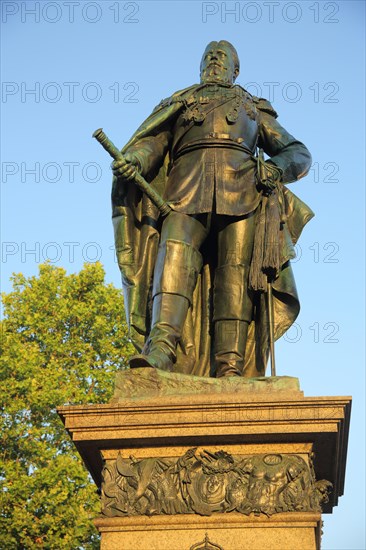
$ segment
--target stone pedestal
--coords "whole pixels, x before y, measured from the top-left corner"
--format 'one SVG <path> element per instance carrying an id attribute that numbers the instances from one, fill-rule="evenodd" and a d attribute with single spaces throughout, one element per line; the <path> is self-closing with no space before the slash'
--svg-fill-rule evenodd
<path id="1" fill-rule="evenodd" d="M 297 379 L 286 377 L 251 379 L 204 379 L 160 372 L 148 368 L 122 372 L 117 376 L 115 396 L 109 405 L 78 406 L 60 407 L 59 412 L 79 452 L 102 494 L 102 516 L 94 521 L 102 536 L 101 549 L 199 550 L 235 550 L 320 549 L 321 513 L 330 513 L 343 493 L 351 399 L 347 397 L 303 397 Z"/>

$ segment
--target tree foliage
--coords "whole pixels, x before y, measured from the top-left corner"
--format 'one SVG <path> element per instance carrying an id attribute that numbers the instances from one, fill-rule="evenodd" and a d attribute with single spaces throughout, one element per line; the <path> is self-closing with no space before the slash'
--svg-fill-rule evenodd
<path id="1" fill-rule="evenodd" d="M 1 427 L 0 487 L 2 492 L 0 518 L 1 547 L 8 549 L 50 548 L 54 549 L 99 548 L 98 536 L 91 520 L 99 513 L 99 504 L 95 486 L 88 475 L 56 412 L 56 407 L 65 404 L 103 403 L 108 401 L 112 393 L 115 370 L 126 366 L 126 357 L 133 351 L 128 340 L 121 292 L 112 285 L 104 284 L 104 270 L 100 264 L 86 264 L 79 274 L 67 275 L 64 269 L 44 264 L 39 267 L 39 276 L 26 278 L 21 273 L 13 276 L 13 291 L 3 297 L 4 319 L 1 323 L 0 389 Z"/>

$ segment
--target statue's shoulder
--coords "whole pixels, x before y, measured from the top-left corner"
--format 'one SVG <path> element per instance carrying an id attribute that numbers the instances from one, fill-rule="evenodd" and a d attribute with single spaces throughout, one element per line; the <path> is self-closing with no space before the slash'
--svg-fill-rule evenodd
<path id="1" fill-rule="evenodd" d="M 234 86 L 237 95 L 241 96 L 245 103 L 250 109 L 256 113 L 258 111 L 266 113 L 270 115 L 275 118 L 277 118 L 278 114 L 267 99 L 259 97 L 253 95 L 244 88 L 237 84 Z"/>
<path id="2" fill-rule="evenodd" d="M 177 91 L 170 96 L 161 100 L 159 104 L 155 107 L 154 111 L 164 108 L 173 104 L 174 103 L 185 103 L 187 100 L 199 85 L 195 84 L 190 86 L 183 89 Z"/>
<path id="3" fill-rule="evenodd" d="M 257 109 L 262 112 L 266 113 L 276 118 L 278 117 L 278 113 L 276 111 L 268 100 L 264 98 L 255 96 L 251 96 L 254 103 Z"/>

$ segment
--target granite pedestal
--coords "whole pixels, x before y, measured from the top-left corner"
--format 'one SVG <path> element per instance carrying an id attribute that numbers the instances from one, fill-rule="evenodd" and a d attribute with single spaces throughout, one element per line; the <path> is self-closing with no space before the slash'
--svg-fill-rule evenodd
<path id="1" fill-rule="evenodd" d="M 58 411 L 79 452 L 101 493 L 102 515 L 94 521 L 101 534 L 101 549 L 202 550 L 284 550 L 314 550 L 320 548 L 322 513 L 330 513 L 343 493 L 351 401 L 350 397 L 304 397 L 297 379 L 288 377 L 208 379 L 161 372 L 150 369 L 133 369 L 117 374 L 115 395 L 108 405 L 72 406 L 59 407 Z"/>

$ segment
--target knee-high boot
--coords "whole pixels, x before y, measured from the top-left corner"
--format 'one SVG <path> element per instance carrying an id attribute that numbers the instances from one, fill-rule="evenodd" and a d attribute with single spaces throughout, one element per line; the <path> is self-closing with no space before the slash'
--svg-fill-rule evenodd
<path id="1" fill-rule="evenodd" d="M 233 376 L 242 376 L 244 364 L 244 360 L 248 328 L 249 324 L 247 321 L 229 320 L 223 320 L 215 322 L 215 333 L 214 352 L 216 377 Z"/>
<path id="2" fill-rule="evenodd" d="M 176 359 L 176 348 L 181 336 L 182 330 L 189 307 L 189 302 L 187 298 L 174 294 L 169 294 L 163 293 L 154 297 L 153 301 L 152 322 L 152 326 L 150 334 L 141 354 L 130 359 L 130 367 L 151 367 L 171 371 Z"/>
<path id="3" fill-rule="evenodd" d="M 130 358 L 130 367 L 151 367 L 171 371 L 176 360 L 176 348 L 181 336 L 187 313 L 192 301 L 193 292 L 202 263 L 201 255 L 197 249 L 186 243 L 173 240 L 166 240 L 160 245 L 154 274 L 153 295 L 152 320 L 150 333 L 143 350 L 141 354 Z"/>
<path id="4" fill-rule="evenodd" d="M 248 329 L 252 316 L 253 306 L 251 293 L 248 289 L 247 281 L 249 268 L 245 265 L 238 264 L 223 266 L 217 269 L 215 275 L 214 310 L 215 334 L 214 349 L 216 377 L 231 376 L 241 376 L 243 372 Z"/>

